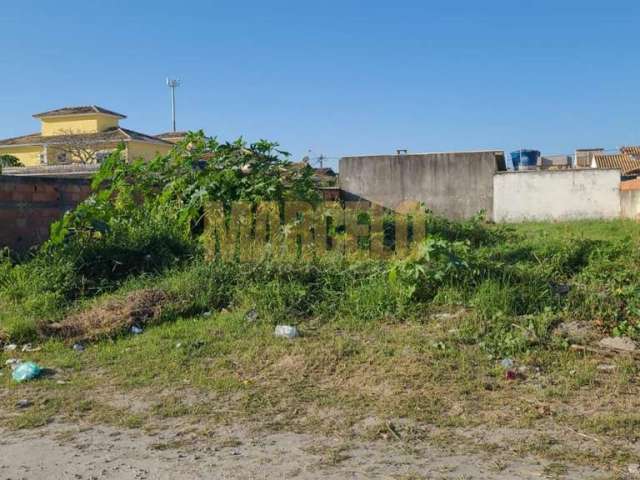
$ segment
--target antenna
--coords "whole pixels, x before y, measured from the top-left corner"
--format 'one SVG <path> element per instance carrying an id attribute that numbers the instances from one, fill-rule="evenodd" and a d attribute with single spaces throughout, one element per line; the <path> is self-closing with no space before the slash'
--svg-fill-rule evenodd
<path id="1" fill-rule="evenodd" d="M 316 157 L 312 157 L 312 149 L 308 149 L 308 155 L 304 157 L 308 160 L 312 159 L 311 158 L 322 168 L 324 167 L 324 161 L 328 159 L 328 157 L 323 154 L 320 154 L 320 155 Z"/>
<path id="2" fill-rule="evenodd" d="M 176 88 L 181 85 L 181 81 L 177 79 L 173 79 L 167 78 L 166 81 L 167 86 L 171 89 L 172 111 L 172 131 L 176 133 L 176 107 L 175 92 Z"/>

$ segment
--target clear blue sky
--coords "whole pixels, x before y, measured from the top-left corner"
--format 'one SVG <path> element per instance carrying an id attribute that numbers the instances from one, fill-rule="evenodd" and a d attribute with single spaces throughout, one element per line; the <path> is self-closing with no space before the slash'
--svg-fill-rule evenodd
<path id="1" fill-rule="evenodd" d="M 183 85 L 178 92 L 178 129 L 200 129 L 226 140 L 242 135 L 250 140 L 265 138 L 278 141 L 298 159 L 309 150 L 333 157 L 352 154 L 393 152 L 397 147 L 415 151 L 536 148 L 548 153 L 571 152 L 577 147 L 640 144 L 640 2 L 572 0 L 366 1 L 181 1 L 146 0 L 76 1 L 4 1 L 0 13 L 0 139 L 38 130 L 32 113 L 68 105 L 97 104 L 129 115 L 122 125 L 150 134 L 170 130 L 169 92 L 164 83 L 166 75 L 181 77 Z"/>

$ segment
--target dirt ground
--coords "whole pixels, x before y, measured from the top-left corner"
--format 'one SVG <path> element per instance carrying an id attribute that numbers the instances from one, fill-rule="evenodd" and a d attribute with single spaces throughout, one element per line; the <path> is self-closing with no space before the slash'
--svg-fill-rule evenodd
<path id="1" fill-rule="evenodd" d="M 271 433 L 236 427 L 226 427 L 194 442 L 188 440 L 188 433 L 168 425 L 153 432 L 97 426 L 53 424 L 40 429 L 24 431 L 0 431 L 0 480 L 77 479 L 302 479 L 478 479 L 525 479 L 558 478 L 585 479 L 626 478 L 626 471 L 621 476 L 587 467 L 552 463 L 531 457 L 523 458 L 512 452 L 458 454 L 452 449 L 417 444 L 409 446 L 390 441 L 346 441 L 342 439 L 285 432 Z"/>

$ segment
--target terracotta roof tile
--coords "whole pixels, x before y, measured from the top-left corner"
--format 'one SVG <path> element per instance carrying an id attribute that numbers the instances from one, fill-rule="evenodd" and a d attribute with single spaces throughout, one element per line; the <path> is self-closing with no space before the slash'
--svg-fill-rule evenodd
<path id="1" fill-rule="evenodd" d="M 621 153 L 631 155 L 640 158 L 640 146 L 625 146 L 620 148 Z"/>
<path id="2" fill-rule="evenodd" d="M 622 153 L 623 154 L 605 154 L 599 155 L 597 154 L 593 157 L 597 168 L 606 169 L 620 169 L 622 174 L 625 175 L 635 171 L 640 171 L 640 159 L 637 159 L 630 155 Z"/>
<path id="3" fill-rule="evenodd" d="M 622 181 L 620 185 L 620 190 L 623 191 L 636 190 L 640 190 L 640 178 L 630 180 Z"/>

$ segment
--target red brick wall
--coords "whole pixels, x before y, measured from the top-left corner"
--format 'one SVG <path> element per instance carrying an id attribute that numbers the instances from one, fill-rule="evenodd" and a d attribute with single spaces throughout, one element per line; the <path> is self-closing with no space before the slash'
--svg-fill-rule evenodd
<path id="1" fill-rule="evenodd" d="M 330 202 L 334 202 L 342 200 L 341 190 L 336 187 L 325 187 L 320 189 L 320 193 L 323 201 Z"/>
<path id="2" fill-rule="evenodd" d="M 89 196 L 90 190 L 90 180 L 79 178 L 63 178 L 20 176 L 0 176 L 0 247 L 7 247 L 19 251 L 24 251 L 45 241 L 48 237 L 50 224 L 63 216 L 66 211 L 73 209 L 76 205 Z"/>

